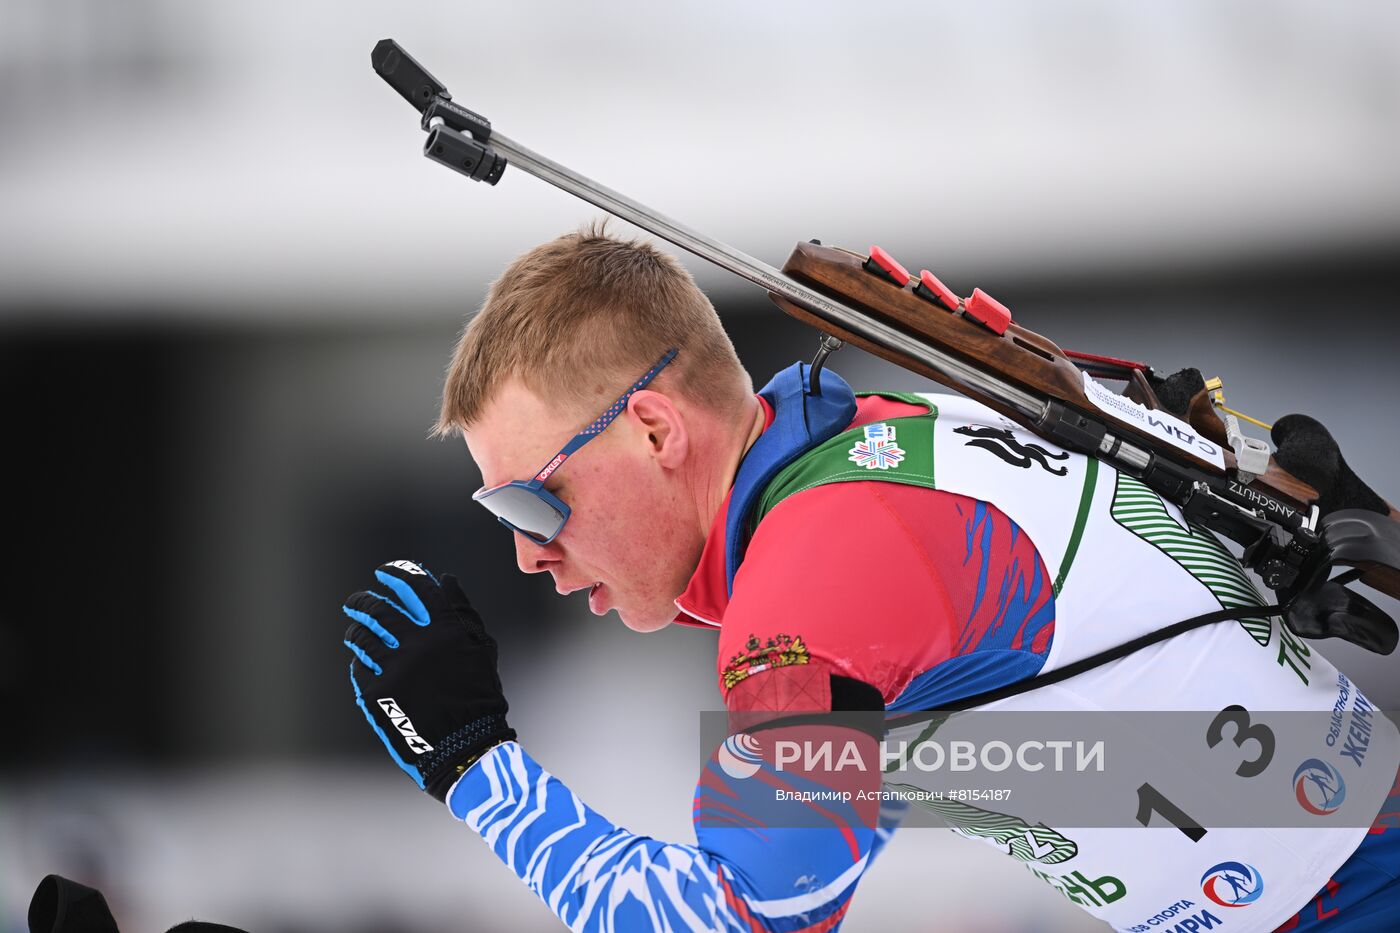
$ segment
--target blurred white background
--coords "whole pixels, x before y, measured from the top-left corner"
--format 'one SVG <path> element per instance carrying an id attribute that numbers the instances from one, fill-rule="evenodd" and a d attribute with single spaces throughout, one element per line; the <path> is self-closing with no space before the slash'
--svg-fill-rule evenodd
<path id="1" fill-rule="evenodd" d="M 474 189 L 416 154 L 416 115 L 369 70 L 368 49 L 391 35 L 504 134 L 715 236 L 778 261 L 803 233 L 926 248 L 925 259 L 948 271 L 1076 276 L 1129 265 L 1208 264 L 1371 246 L 1394 238 L 1400 213 L 1400 9 L 1389 3 L 1020 2 L 839 4 L 802 2 L 417 4 L 411 12 L 368 2 L 184 3 L 168 0 L 6 0 L 1 35 L 5 303 L 62 298 L 92 306 L 130 297 L 229 309 L 370 314 L 427 314 L 435 297 L 474 302 L 475 286 L 523 248 L 574 224 L 584 207 L 524 175 L 508 172 L 497 193 Z"/>
<path id="2" fill-rule="evenodd" d="M 701 709 L 718 708 L 712 635 L 670 630 L 644 639 L 519 575 L 498 526 L 466 508 L 477 474 L 458 445 L 424 441 L 453 338 L 501 268 L 518 252 L 597 216 L 589 207 L 513 169 L 491 190 L 423 159 L 416 114 L 369 69 L 369 48 L 390 35 L 510 138 L 776 265 L 809 236 L 860 249 L 877 242 L 965 293 L 980 284 L 1061 346 L 1146 359 L 1168 372 L 1188 364 L 1225 377 L 1231 403 L 1267 418 L 1303 409 L 1328 423 L 1360 473 L 1396 500 L 1394 289 L 1400 284 L 1400 9 L 1393 4 L 1147 2 L 518 4 L 0 0 L 0 367 L 11 465 L 0 623 L 0 696 L 15 711 L 0 758 L 0 931 L 20 930 L 32 887 L 50 871 L 102 886 L 127 932 L 162 929 L 193 915 L 264 931 L 552 930 L 552 917 L 480 844 L 398 776 L 349 700 L 337 605 L 381 561 L 409 555 L 463 574 L 499 639 L 513 722 L 535 755 L 605 814 L 635 830 L 687 842 Z M 1093 930 L 1079 910 L 992 848 L 922 829 L 899 836 L 857 896 L 846 930 Z M 683 256 L 712 296 L 758 382 L 816 344 L 749 287 Z M 1324 647 L 1385 708 L 1400 703 L 1394 661 Z M 848 349 L 833 364 L 858 387 L 922 388 L 919 381 Z"/>

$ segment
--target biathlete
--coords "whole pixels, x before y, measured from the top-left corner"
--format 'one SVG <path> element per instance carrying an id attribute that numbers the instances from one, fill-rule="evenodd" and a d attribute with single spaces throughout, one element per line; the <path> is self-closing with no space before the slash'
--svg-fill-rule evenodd
<path id="1" fill-rule="evenodd" d="M 957 396 L 854 392 L 829 370 L 814 394 L 805 364 L 792 365 L 756 393 L 711 305 L 678 262 L 651 247 L 588 229 L 530 249 L 507 268 L 461 336 L 448 372 L 437 431 L 463 435 L 485 483 L 474 497 L 508 528 L 522 572 L 548 572 L 561 595 L 587 589 L 590 608 L 642 633 L 678 623 L 714 632 L 718 688 L 731 715 L 793 731 L 816 727 L 782 718 L 827 711 L 923 711 L 1054 670 L 1175 622 L 1214 610 L 1265 604 L 1238 563 L 1215 538 L 1133 478 L 1035 437 L 985 407 Z M 587 806 L 528 754 L 508 724 L 493 642 L 456 580 L 407 560 L 379 567 L 374 585 L 345 601 L 353 689 L 360 707 L 400 767 L 467 825 L 572 929 L 833 931 L 893 827 L 870 807 L 791 803 L 818 816 L 790 829 L 746 822 L 732 776 L 713 758 L 696 788 L 696 844 L 669 843 L 628 832 Z M 1196 834 L 1157 827 L 1054 829 L 1057 841 L 1004 847 L 1064 895 L 1116 929 L 1375 930 L 1399 915 L 1400 799 L 1385 797 L 1391 781 L 1355 777 L 1396 774 L 1400 744 L 1395 728 L 1324 656 L 1270 616 L 1206 625 L 1065 680 L 990 705 L 1006 710 L 1193 710 L 1225 716 L 1230 736 L 1264 728 L 1248 711 L 1293 710 L 1332 715 L 1345 742 L 1319 734 L 1303 793 L 1289 780 L 1298 761 L 1263 761 L 1261 745 L 1224 742 L 1219 751 L 1252 762 L 1259 795 L 1324 794 L 1335 778 L 1354 788 L 1350 803 L 1378 815 L 1371 827 L 1215 828 Z M 833 786 L 819 775 L 792 775 L 790 787 Z M 867 751 L 879 736 L 839 724 Z"/>

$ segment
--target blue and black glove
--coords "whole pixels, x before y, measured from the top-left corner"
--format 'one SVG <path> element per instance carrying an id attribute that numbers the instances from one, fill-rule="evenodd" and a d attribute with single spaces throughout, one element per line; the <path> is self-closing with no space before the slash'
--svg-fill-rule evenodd
<path id="1" fill-rule="evenodd" d="M 378 588 L 353 594 L 344 602 L 343 611 L 352 621 L 345 635 L 345 644 L 354 654 L 349 671 L 357 702 L 396 762 L 422 788 L 442 802 L 458 777 L 490 747 L 516 737 L 504 719 L 508 708 L 497 673 L 497 646 L 453 576 L 436 577 L 418 563 L 396 561 L 376 568 Z"/>

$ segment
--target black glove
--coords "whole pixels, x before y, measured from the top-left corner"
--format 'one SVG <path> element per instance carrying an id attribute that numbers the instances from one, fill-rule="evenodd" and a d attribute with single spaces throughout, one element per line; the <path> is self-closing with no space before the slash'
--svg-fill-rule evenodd
<path id="1" fill-rule="evenodd" d="M 422 788 L 442 802 L 458 777 L 490 747 L 516 737 L 504 719 L 508 708 L 497 674 L 497 647 L 453 576 L 445 574 L 440 581 L 421 565 L 410 561 L 394 561 L 374 571 L 382 588 L 348 596 L 342 611 L 353 621 L 345 633 L 345 644 L 356 655 L 349 668 L 357 702 L 396 762 Z"/>

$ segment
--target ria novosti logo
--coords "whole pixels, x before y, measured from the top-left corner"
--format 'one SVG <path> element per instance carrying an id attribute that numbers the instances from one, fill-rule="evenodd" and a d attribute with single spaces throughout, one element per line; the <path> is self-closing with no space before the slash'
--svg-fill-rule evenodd
<path id="1" fill-rule="evenodd" d="M 754 775 L 762 765 L 762 746 L 756 738 L 743 732 L 730 735 L 715 753 L 721 769 L 729 776 L 736 779 L 745 779 Z"/>
<path id="2" fill-rule="evenodd" d="M 1242 862 L 1228 861 L 1217 864 L 1206 871 L 1201 880 L 1202 890 L 1206 897 L 1221 907 L 1243 907 L 1255 902 L 1262 896 L 1264 885 L 1262 877 L 1254 867 Z"/>
<path id="3" fill-rule="evenodd" d="M 1057 772 L 1105 771 L 1106 741 L 1060 740 L 1027 740 L 1014 746 L 1000 739 L 982 743 L 958 739 L 943 743 L 932 740 L 909 742 L 881 743 L 875 756 L 857 740 L 798 741 L 778 739 L 771 743 L 771 763 L 777 773 L 792 768 L 801 772 L 889 771 L 896 768 L 925 772 L 970 772 L 980 770 L 997 773 L 1012 769 L 1032 773 L 1048 769 Z M 730 735 L 715 753 L 719 765 L 730 777 L 747 778 L 755 774 L 764 760 L 762 744 L 754 736 L 741 732 Z"/>
<path id="4" fill-rule="evenodd" d="M 1341 808 L 1345 798 L 1345 783 L 1342 776 L 1334 766 L 1319 759 L 1311 758 L 1304 761 L 1294 773 L 1293 780 L 1296 798 L 1300 806 L 1307 812 L 1321 816 L 1329 815 Z"/>

